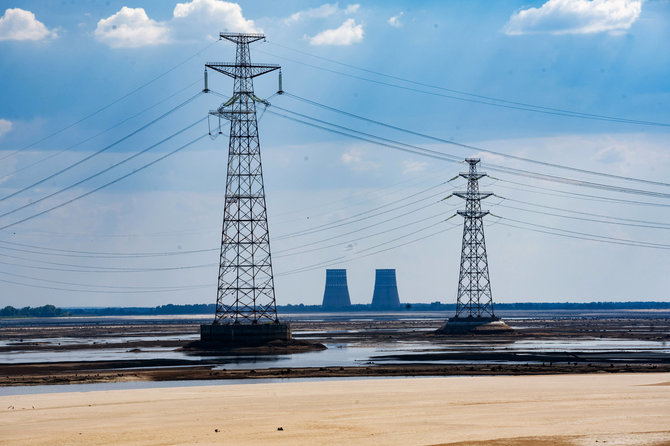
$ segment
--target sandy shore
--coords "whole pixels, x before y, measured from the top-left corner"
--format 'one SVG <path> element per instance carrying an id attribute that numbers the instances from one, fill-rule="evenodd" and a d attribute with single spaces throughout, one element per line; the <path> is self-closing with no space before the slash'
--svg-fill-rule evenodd
<path id="1" fill-rule="evenodd" d="M 109 445 L 263 444 L 278 445 L 421 445 L 462 444 L 523 445 L 583 445 L 606 441 L 608 445 L 641 444 L 655 445 L 670 444 L 670 373 L 647 373 L 643 374 L 611 374 L 385 379 L 235 385 L 28 395 L 0 397 L 0 445 Z"/>

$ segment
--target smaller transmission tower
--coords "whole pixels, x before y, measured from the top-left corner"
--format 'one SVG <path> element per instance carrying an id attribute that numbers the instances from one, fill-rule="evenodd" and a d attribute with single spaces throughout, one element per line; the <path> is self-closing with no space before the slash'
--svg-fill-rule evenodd
<path id="1" fill-rule="evenodd" d="M 454 195 L 465 200 L 465 209 L 456 212 L 464 218 L 461 258 L 456 313 L 438 332 L 447 333 L 471 332 L 494 333 L 512 330 L 495 316 L 494 312 L 484 232 L 483 218 L 490 212 L 481 210 L 481 200 L 494 194 L 490 192 L 480 192 L 478 181 L 488 174 L 477 171 L 477 165 L 481 159 L 469 158 L 465 160 L 469 167 L 468 172 L 461 172 L 459 176 L 468 180 L 466 191 L 454 192 Z"/>
<path id="2" fill-rule="evenodd" d="M 456 212 L 464 218 L 462 246 L 457 301 L 456 318 L 495 318 L 494 312 L 485 241 L 483 218 L 490 212 L 481 210 L 481 200 L 494 194 L 490 192 L 480 192 L 478 181 L 488 174 L 477 171 L 477 165 L 481 159 L 469 158 L 465 160 L 469 166 L 468 172 L 460 172 L 460 176 L 468 180 L 467 191 L 461 192 L 454 192 L 454 195 L 465 200 L 465 209 Z"/>

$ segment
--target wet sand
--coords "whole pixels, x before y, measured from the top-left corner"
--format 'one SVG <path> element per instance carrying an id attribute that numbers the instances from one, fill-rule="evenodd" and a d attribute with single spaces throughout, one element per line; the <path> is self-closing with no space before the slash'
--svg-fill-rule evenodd
<path id="1" fill-rule="evenodd" d="M 111 445 L 259 444 L 280 445 L 466 445 L 590 445 L 602 443 L 620 445 L 670 445 L 670 373 L 627 374 L 613 374 L 474 377 L 308 382 L 106 391 L 79 393 L 38 394 L 0 397 L 0 445 Z"/>
<path id="2" fill-rule="evenodd" d="M 280 368 L 215 369 L 213 364 L 205 365 L 194 365 L 190 361 L 180 365 L 181 361 L 163 360 L 140 360 L 130 361 L 67 362 L 48 364 L 23 364 L 0 366 L 0 386 L 16 386 L 105 383 L 136 381 L 176 381 L 262 379 L 372 377 L 471 376 L 501 375 L 520 376 L 525 375 L 646 373 L 670 372 L 670 364 L 643 364 L 569 363 L 533 363 L 519 364 L 491 363 L 449 364 L 445 365 L 429 364 L 398 364 L 363 366 L 339 366 Z"/>
<path id="3" fill-rule="evenodd" d="M 626 349 L 603 351 L 509 351 L 499 348 L 520 340 L 558 340 L 568 342 L 587 339 L 615 339 L 666 342 L 670 339 L 670 318 L 643 316 L 636 317 L 574 317 L 517 319 L 510 323 L 517 329 L 514 333 L 485 338 L 491 349 L 476 350 L 465 346 L 450 350 L 444 348 L 455 342 L 466 343 L 476 340 L 471 336 L 437 336 L 432 332 L 443 323 L 443 318 L 357 320 L 299 320 L 292 323 L 296 338 L 323 343 L 367 346 L 392 345 L 397 342 L 413 342 L 417 347 L 430 345 L 431 349 L 410 354 L 387 354 L 373 358 L 385 364 L 332 367 L 288 367 L 229 370 L 218 370 L 226 365 L 215 357 L 201 356 L 173 358 L 106 360 L 22 364 L 0 363 L 0 386 L 133 381 L 170 381 L 177 380 L 384 376 L 516 375 L 648 372 L 670 372 L 670 358 L 667 353 Z M 144 323 L 133 321 L 86 323 L 87 319 L 81 317 L 63 325 L 15 324 L 0 327 L 0 338 L 8 341 L 0 350 L 0 354 L 26 351 L 67 353 L 90 349 L 121 349 L 131 352 L 154 348 L 182 350 L 188 343 L 198 332 L 199 326 L 194 323 L 167 323 L 163 321 Z M 279 354 L 283 351 L 244 352 L 240 349 L 239 356 Z M 72 342 L 62 343 L 58 341 L 65 338 Z"/>

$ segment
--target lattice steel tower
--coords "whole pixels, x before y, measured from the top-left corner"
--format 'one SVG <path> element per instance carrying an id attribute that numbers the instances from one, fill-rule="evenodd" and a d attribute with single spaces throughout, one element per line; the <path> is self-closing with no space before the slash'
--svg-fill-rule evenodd
<path id="1" fill-rule="evenodd" d="M 277 318 L 269 235 L 256 110 L 256 102 L 265 102 L 254 95 L 253 78 L 281 68 L 277 65 L 252 64 L 250 59 L 249 44 L 266 38 L 261 34 L 243 34 L 221 33 L 220 37 L 236 44 L 236 63 L 207 63 L 206 67 L 227 75 L 234 80 L 233 96 L 210 114 L 230 120 L 230 130 L 227 175 L 219 270 L 215 324 L 226 323 L 237 323 L 257 324 L 263 321 L 278 322 Z"/>
<path id="2" fill-rule="evenodd" d="M 468 180 L 467 191 L 463 192 L 454 192 L 455 195 L 465 200 L 465 210 L 457 210 L 458 214 L 464 217 L 462 248 L 456 311 L 456 318 L 484 318 L 495 319 L 491 289 L 485 241 L 483 219 L 489 212 L 481 210 L 481 200 L 494 194 L 490 192 L 480 192 L 478 180 L 488 175 L 486 173 L 477 171 L 477 165 L 481 159 L 469 158 L 465 160 L 469 165 L 469 172 L 460 172 L 460 176 Z"/>

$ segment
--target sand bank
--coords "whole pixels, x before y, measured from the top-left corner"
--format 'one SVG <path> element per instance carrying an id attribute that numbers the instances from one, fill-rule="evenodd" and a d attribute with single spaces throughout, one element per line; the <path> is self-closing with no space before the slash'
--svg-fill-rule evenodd
<path id="1" fill-rule="evenodd" d="M 263 444 L 274 445 L 413 445 L 463 444 L 526 445 L 534 444 L 577 445 L 606 441 L 610 444 L 670 444 L 670 373 L 616 374 L 434 378 L 279 383 L 28 395 L 0 397 L 0 445 L 109 445 Z"/>

